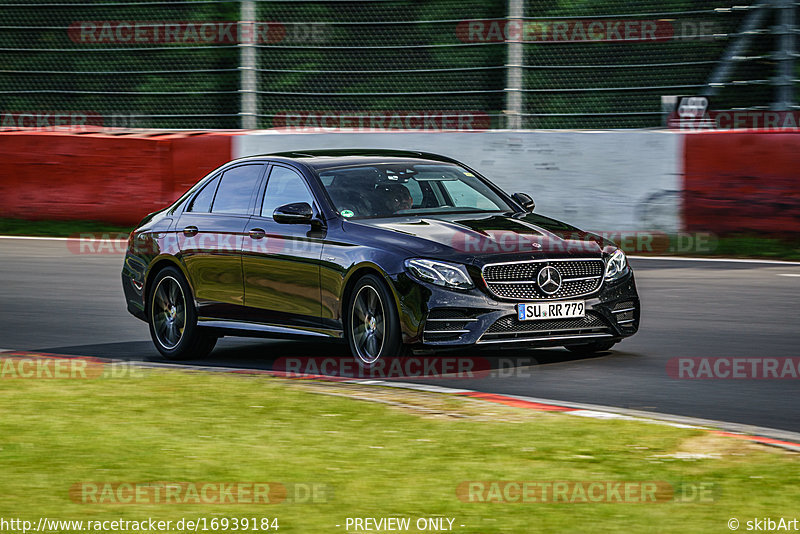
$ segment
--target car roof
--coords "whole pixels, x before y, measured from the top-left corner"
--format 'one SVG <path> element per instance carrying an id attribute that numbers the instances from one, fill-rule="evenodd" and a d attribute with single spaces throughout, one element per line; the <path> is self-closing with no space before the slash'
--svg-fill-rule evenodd
<path id="1" fill-rule="evenodd" d="M 418 163 L 451 163 L 460 164 L 460 162 L 448 157 L 435 154 L 415 151 L 372 149 L 338 149 L 334 150 L 308 150 L 274 153 L 248 157 L 247 159 L 262 158 L 290 160 L 305 164 L 317 170 L 354 165 Z"/>

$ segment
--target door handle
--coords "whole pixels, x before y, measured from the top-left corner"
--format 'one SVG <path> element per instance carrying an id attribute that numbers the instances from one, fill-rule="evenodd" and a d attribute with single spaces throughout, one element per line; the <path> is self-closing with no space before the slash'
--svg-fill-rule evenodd
<path id="1" fill-rule="evenodd" d="M 195 226 L 187 226 L 187 227 L 183 229 L 183 234 L 187 237 L 192 237 L 196 235 L 199 231 L 197 227 Z"/>
<path id="2" fill-rule="evenodd" d="M 266 236 L 264 235 L 266 234 L 265 230 L 264 230 L 260 228 L 254 228 L 249 231 L 249 236 L 253 239 L 261 239 Z"/>

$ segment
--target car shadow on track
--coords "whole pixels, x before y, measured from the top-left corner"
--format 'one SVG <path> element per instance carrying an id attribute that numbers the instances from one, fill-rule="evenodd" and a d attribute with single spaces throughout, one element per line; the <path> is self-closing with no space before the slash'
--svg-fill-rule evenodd
<path id="1" fill-rule="evenodd" d="M 470 378 L 485 376 L 523 376 L 536 366 L 591 360 L 606 356 L 614 356 L 613 351 L 590 356 L 580 356 L 561 348 L 543 349 L 506 349 L 500 350 L 472 349 L 444 351 L 433 354 L 415 354 L 409 357 L 388 360 L 376 369 L 364 370 L 357 366 L 346 344 L 341 342 L 317 342 L 227 338 L 221 340 L 214 351 L 206 358 L 177 361 L 163 360 L 150 341 L 144 341 L 53 347 L 36 351 L 43 353 L 93 357 L 127 361 L 139 361 L 185 365 L 275 371 L 285 373 L 289 376 L 328 376 L 342 378 L 403 379 L 457 377 Z"/>

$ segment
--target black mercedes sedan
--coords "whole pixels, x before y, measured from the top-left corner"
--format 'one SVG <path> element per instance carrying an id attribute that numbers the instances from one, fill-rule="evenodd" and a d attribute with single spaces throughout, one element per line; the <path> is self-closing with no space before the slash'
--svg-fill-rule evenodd
<path id="1" fill-rule="evenodd" d="M 316 337 L 345 339 L 358 363 L 369 368 L 382 358 L 398 356 L 416 349 L 431 350 L 469 346 L 565 347 L 580 354 L 604 351 L 639 329 L 640 305 L 633 274 L 623 251 L 602 237 L 535 213 L 532 197 L 520 192 L 510 196 L 472 169 L 452 159 L 428 153 L 380 150 L 328 150 L 255 156 L 234 160 L 211 172 L 168 208 L 147 216 L 130 237 L 121 277 L 129 312 L 148 323 L 155 347 L 167 359 L 198 358 L 211 352 L 219 336 Z"/>

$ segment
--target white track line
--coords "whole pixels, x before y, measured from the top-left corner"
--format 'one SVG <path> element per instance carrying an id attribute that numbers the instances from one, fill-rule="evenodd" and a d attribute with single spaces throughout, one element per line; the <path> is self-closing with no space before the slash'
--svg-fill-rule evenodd
<path id="1" fill-rule="evenodd" d="M 791 277 L 800 277 L 800 274 L 793 274 L 783 273 L 779 273 L 778 276 Z"/>
<path id="2" fill-rule="evenodd" d="M 593 413 L 612 414 L 626 418 L 630 417 L 639 420 L 646 420 L 671 426 L 682 425 L 694 428 L 704 428 L 719 429 L 731 432 L 772 438 L 796 443 L 800 443 L 800 433 L 796 432 L 744 424 L 685 416 L 623 408 L 619 407 L 562 401 L 509 394 L 497 394 L 503 396 L 540 404 L 546 404 L 573 408 L 575 411 L 563 413 L 588 417 Z M 607 418 L 617 418 L 613 416 L 598 415 L 598 417 Z"/>
<path id="3" fill-rule="evenodd" d="M 770 264 L 783 265 L 800 265 L 800 262 L 775 260 L 743 258 L 699 258 L 676 256 L 628 256 L 628 258 L 639 260 L 677 261 L 696 262 L 715 262 L 738 263 Z"/>
<path id="4" fill-rule="evenodd" d="M 63 237 L 52 237 L 30 236 L 8 236 L 0 235 L 0 239 L 17 240 L 33 240 L 56 241 L 65 241 L 71 238 Z"/>

